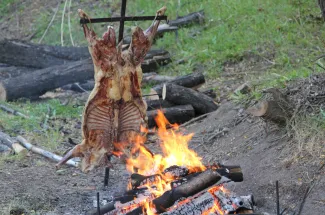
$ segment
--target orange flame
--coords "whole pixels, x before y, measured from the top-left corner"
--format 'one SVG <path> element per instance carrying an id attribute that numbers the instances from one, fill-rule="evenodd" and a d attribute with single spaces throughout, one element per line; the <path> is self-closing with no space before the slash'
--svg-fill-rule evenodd
<path id="1" fill-rule="evenodd" d="M 178 132 L 178 125 L 174 124 L 170 124 L 164 115 L 162 111 L 158 111 L 158 114 L 155 120 L 158 126 L 158 130 L 157 133 L 161 142 L 160 146 L 162 150 L 162 155 L 159 154 L 153 155 L 143 146 L 144 142 L 144 138 L 136 138 L 136 145 L 139 145 L 140 148 L 138 157 L 134 159 L 133 158 L 127 159 L 127 168 L 130 172 L 134 172 L 134 168 L 138 168 L 138 173 L 145 175 L 159 174 L 165 169 L 173 165 L 184 166 L 188 167 L 191 172 L 202 171 L 207 168 L 202 164 L 201 159 L 194 151 L 188 148 L 188 143 L 194 135 L 192 134 L 184 135 Z M 167 125 L 172 126 L 173 129 L 167 130 Z"/>
<path id="2" fill-rule="evenodd" d="M 159 179 L 154 181 L 155 188 L 152 187 L 153 183 L 142 185 L 147 187 L 150 192 L 156 197 L 160 196 L 166 191 L 171 189 L 170 184 L 172 179 L 162 173 L 167 168 L 174 165 L 183 166 L 189 169 L 190 173 L 207 170 L 201 161 L 203 159 L 199 157 L 196 152 L 188 148 L 188 144 L 194 134 L 189 134 L 185 135 L 180 132 L 177 124 L 172 124 L 167 120 L 162 111 L 158 111 L 157 117 L 155 119 L 156 123 L 158 126 L 157 132 L 160 142 L 160 147 L 163 154 L 152 154 L 144 145 L 146 139 L 140 136 L 134 138 L 135 148 L 131 153 L 137 157 L 128 158 L 126 163 L 127 169 L 132 173 L 136 172 L 145 176 L 157 174 L 161 176 Z M 145 207 L 143 213 L 149 215 L 154 215 L 155 213 L 152 205 L 147 200 L 141 204 Z M 216 211 L 220 214 L 224 214 L 216 202 L 216 205 L 208 211 Z M 148 132 L 148 130 L 141 128 L 141 132 Z M 172 129 L 167 129 L 168 127 Z"/>

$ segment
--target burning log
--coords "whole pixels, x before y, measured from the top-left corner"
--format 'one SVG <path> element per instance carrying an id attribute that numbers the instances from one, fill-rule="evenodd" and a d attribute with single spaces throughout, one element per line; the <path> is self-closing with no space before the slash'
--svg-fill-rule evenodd
<path id="1" fill-rule="evenodd" d="M 186 198 L 195 194 L 209 187 L 218 182 L 221 178 L 221 176 L 216 172 L 211 170 L 207 170 L 198 176 L 191 179 L 191 180 L 184 184 L 179 186 L 172 190 L 166 192 L 161 196 L 151 201 L 152 205 L 155 209 L 156 212 L 160 213 L 166 211 L 166 209 L 170 207 L 178 200 L 182 198 Z M 142 214 L 143 208 L 144 207 L 140 207 L 126 214 L 129 215 L 133 215 Z"/>
<path id="2" fill-rule="evenodd" d="M 0 131 L 0 142 L 7 146 L 15 151 L 16 154 L 27 153 L 27 150 L 23 147 L 16 141 L 13 139 L 8 135 Z"/>
<path id="3" fill-rule="evenodd" d="M 178 105 L 180 106 L 176 106 L 167 108 L 163 108 L 162 110 L 167 119 L 168 119 L 170 123 L 182 123 L 187 121 L 191 119 L 195 116 L 195 113 L 193 107 L 190 105 Z M 158 110 L 150 110 L 152 111 L 147 111 L 148 121 L 148 126 L 150 127 L 154 127 L 156 124 L 155 120 L 154 120 L 157 115 Z"/>
<path id="4" fill-rule="evenodd" d="M 147 105 L 147 111 L 156 110 L 156 109 L 169 108 L 175 106 L 175 105 L 165 100 L 160 99 L 158 100 L 150 100 L 146 101 Z"/>
<path id="5" fill-rule="evenodd" d="M 192 89 L 187 88 L 173 84 L 167 84 L 166 89 L 166 100 L 179 105 L 183 105 L 188 104 L 192 105 L 194 109 L 197 114 L 203 114 L 214 111 L 218 108 L 218 106 L 214 101 L 213 99 L 207 96 Z"/>
<path id="6" fill-rule="evenodd" d="M 197 89 L 198 88 L 203 84 L 205 83 L 205 78 L 203 74 L 201 73 L 192 73 L 187 75 L 178 77 L 171 81 L 167 82 L 168 83 L 177 85 L 189 88 Z M 159 84 L 161 85 L 154 86 L 153 88 L 161 97 L 163 86 L 163 84 Z"/>
<path id="7" fill-rule="evenodd" d="M 253 197 L 251 196 L 235 197 L 232 192 L 226 191 L 229 193 L 227 194 L 223 192 L 224 188 L 216 186 L 211 188 L 207 191 L 203 191 L 183 201 L 178 202 L 178 204 L 171 208 L 166 212 L 161 215 L 171 215 L 194 214 L 239 214 L 243 213 L 246 214 L 248 213 L 251 214 L 253 213 Z"/>
<path id="8" fill-rule="evenodd" d="M 169 179 L 170 180 L 175 180 L 171 183 L 171 187 L 174 188 L 182 184 L 186 183 L 192 178 L 197 176 L 203 172 L 197 172 L 189 174 L 190 172 L 188 168 L 174 165 L 174 166 L 169 167 L 163 171 L 163 175 L 162 176 L 157 174 L 149 176 L 145 176 L 140 174 L 134 173 L 131 176 L 131 184 L 133 188 L 136 188 L 145 184 L 149 185 L 149 186 L 153 184 L 163 177 L 165 177 Z M 211 166 L 207 166 L 207 169 L 210 169 L 216 172 L 220 175 L 226 177 L 235 182 L 242 182 L 243 180 L 243 174 L 240 166 L 235 166 L 213 165 Z"/>
<path id="9" fill-rule="evenodd" d="M 82 61 L 73 62 L 63 65 L 55 66 L 39 70 L 32 73 L 22 75 L 15 78 L 6 79 L 0 82 L 0 100 L 5 101 L 11 101 L 23 97 L 31 99 L 35 99 L 42 95 L 46 92 L 57 88 L 64 85 L 75 82 L 84 81 L 89 79 L 93 77 L 93 72 L 94 68 L 90 60 L 84 60 Z"/>

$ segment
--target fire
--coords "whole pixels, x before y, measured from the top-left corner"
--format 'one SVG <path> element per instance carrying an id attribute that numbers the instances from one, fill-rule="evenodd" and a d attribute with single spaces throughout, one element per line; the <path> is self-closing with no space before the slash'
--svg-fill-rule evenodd
<path id="1" fill-rule="evenodd" d="M 136 145 L 139 146 L 139 154 L 136 158 L 132 158 L 127 160 L 127 169 L 133 173 L 135 168 L 137 169 L 139 174 L 147 175 L 156 174 L 160 174 L 165 169 L 171 166 L 175 165 L 182 166 L 186 166 L 192 172 L 202 171 L 207 168 L 202 164 L 201 159 L 194 151 L 188 148 L 188 142 L 193 138 L 193 134 L 184 135 L 180 132 L 177 124 L 170 124 L 164 115 L 162 111 L 158 111 L 158 114 L 155 120 L 158 126 L 157 133 L 161 142 L 160 146 L 162 150 L 162 155 L 158 154 L 152 155 L 144 146 L 144 139 L 140 137 L 136 138 Z M 172 127 L 172 129 L 167 130 L 167 126 Z"/>
<path id="2" fill-rule="evenodd" d="M 163 154 L 153 154 L 144 144 L 146 140 L 140 136 L 134 137 L 135 146 L 132 152 L 133 157 L 127 159 L 126 165 L 128 170 L 132 173 L 137 173 L 146 176 L 159 175 L 158 179 L 150 182 L 151 183 L 141 185 L 147 187 L 150 192 L 156 198 L 160 196 L 165 192 L 171 189 L 170 183 L 175 179 L 162 172 L 169 167 L 176 165 L 181 167 L 185 167 L 192 173 L 206 170 L 207 169 L 201 162 L 202 158 L 199 157 L 196 152 L 188 148 L 188 144 L 194 134 L 182 134 L 179 130 L 179 126 L 176 124 L 172 124 L 167 120 L 162 111 L 158 111 L 158 115 L 155 119 L 158 128 L 156 131 L 160 141 L 160 147 Z M 143 208 L 143 213 L 149 215 L 153 215 L 156 213 L 154 207 L 148 198 L 142 202 Z M 215 206 L 208 211 L 216 211 L 220 214 L 223 214 L 217 203 Z M 141 132 L 149 132 L 145 129 L 141 128 Z"/>

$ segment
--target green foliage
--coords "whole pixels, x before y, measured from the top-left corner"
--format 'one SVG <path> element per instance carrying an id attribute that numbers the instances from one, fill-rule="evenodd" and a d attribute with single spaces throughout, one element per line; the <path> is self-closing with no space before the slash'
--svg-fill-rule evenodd
<path id="1" fill-rule="evenodd" d="M 42 126 L 49 114 L 50 114 L 52 118 L 66 118 L 70 119 L 79 117 L 81 113 L 81 108 L 74 108 L 69 105 L 65 106 L 60 104 L 58 100 L 53 99 L 46 102 L 38 103 L 30 103 L 32 102 L 20 103 L 22 102 L 1 103 L 7 106 L 28 116 L 29 118 L 27 119 L 17 116 L 9 114 L 3 111 L 0 111 L 0 125 L 5 131 L 9 132 L 14 132 L 21 129 L 25 131 L 39 131 L 43 129 Z"/>

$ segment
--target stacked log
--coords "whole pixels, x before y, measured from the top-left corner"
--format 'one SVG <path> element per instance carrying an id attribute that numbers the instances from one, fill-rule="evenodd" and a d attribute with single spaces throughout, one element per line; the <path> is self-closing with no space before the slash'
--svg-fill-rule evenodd
<path id="1" fill-rule="evenodd" d="M 197 116 L 211 112 L 216 110 L 218 106 L 215 102 L 209 95 L 214 95 L 209 91 L 201 92 L 197 89 L 205 83 L 205 79 L 203 73 L 193 73 L 183 76 L 181 76 L 167 82 L 163 83 L 157 85 L 152 88 L 157 94 L 159 96 L 160 100 L 147 101 L 148 106 L 147 113 L 148 117 L 149 127 L 155 127 L 155 122 L 154 118 L 157 114 L 157 110 L 152 109 L 152 105 L 155 108 L 160 107 L 164 113 L 167 119 L 172 123 L 183 123 Z M 164 97 L 164 100 L 160 99 Z"/>

